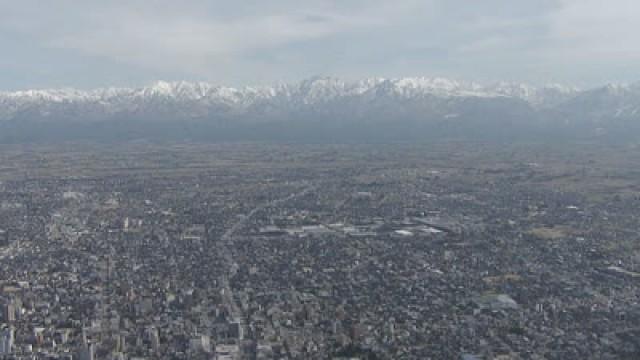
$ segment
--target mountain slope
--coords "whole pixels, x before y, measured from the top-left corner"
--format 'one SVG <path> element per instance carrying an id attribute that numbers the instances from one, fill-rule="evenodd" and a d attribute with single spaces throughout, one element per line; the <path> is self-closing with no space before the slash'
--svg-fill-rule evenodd
<path id="1" fill-rule="evenodd" d="M 639 122 L 640 112 L 640 85 L 610 86 L 585 91 L 554 85 L 539 88 L 523 84 L 501 82 L 489 85 L 438 78 L 367 79 L 351 82 L 333 78 L 311 78 L 295 84 L 237 88 L 217 86 L 206 83 L 172 82 L 158 82 L 143 88 L 111 88 L 82 91 L 71 89 L 39 90 L 0 93 L 0 142 L 79 140 L 115 140 L 145 138 L 149 139 L 351 141 L 384 140 L 415 140 L 446 137 L 473 138 L 502 138 L 559 135 L 564 136 L 588 136 L 605 133 L 616 133 Z"/>

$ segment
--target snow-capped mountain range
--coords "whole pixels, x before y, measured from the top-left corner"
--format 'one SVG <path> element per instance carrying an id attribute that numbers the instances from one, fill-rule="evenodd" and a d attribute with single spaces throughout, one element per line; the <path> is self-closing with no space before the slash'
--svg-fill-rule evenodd
<path id="1" fill-rule="evenodd" d="M 571 97 L 579 93 L 579 89 L 555 84 L 543 87 L 536 87 L 526 84 L 502 82 L 489 85 L 438 78 L 429 78 L 421 77 L 392 79 L 370 78 L 355 82 L 348 82 L 333 78 L 322 78 L 316 77 L 294 84 L 279 84 L 274 86 L 244 87 L 240 88 L 217 86 L 202 82 L 173 82 L 159 81 L 145 87 L 137 88 L 106 88 L 84 91 L 69 88 L 7 92 L 0 92 L 0 118 L 6 119 L 20 111 L 33 106 L 40 106 L 44 109 L 53 104 L 63 104 L 72 105 L 83 104 L 101 107 L 110 112 L 134 110 L 146 103 L 162 100 L 191 105 L 195 103 L 207 106 L 224 105 L 234 108 L 241 109 L 264 103 L 291 107 L 317 104 L 340 98 L 353 97 L 367 97 L 371 99 L 381 96 L 393 96 L 399 98 L 413 99 L 432 96 L 443 98 L 456 97 L 505 97 L 521 99 L 535 106 L 546 106 Z"/>
<path id="2" fill-rule="evenodd" d="M 205 127 L 219 136 L 225 129 L 260 125 L 264 131 L 266 124 L 286 124 L 300 129 L 310 122 L 317 129 L 319 123 L 329 124 L 334 131 L 364 123 L 402 126 L 411 123 L 428 132 L 435 126 L 440 129 L 454 127 L 458 132 L 470 123 L 474 128 L 499 124 L 512 126 L 520 124 L 539 127 L 574 126 L 579 123 L 599 124 L 598 130 L 608 120 L 614 121 L 640 119 L 640 83 L 625 85 L 611 85 L 585 90 L 556 84 L 539 87 L 526 84 L 503 82 L 489 84 L 425 77 L 391 79 L 371 78 L 355 81 L 316 77 L 292 84 L 235 88 L 200 82 L 169 82 L 159 81 L 149 86 L 138 88 L 107 88 L 85 91 L 73 89 L 35 90 L 9 92 L 0 92 L 0 130 L 17 138 L 29 138 L 29 125 L 38 124 L 47 127 L 79 127 L 98 126 L 108 130 L 110 122 L 127 134 L 127 127 L 135 124 L 138 136 L 144 136 L 146 124 L 153 124 L 158 132 L 161 124 L 186 124 Z"/>

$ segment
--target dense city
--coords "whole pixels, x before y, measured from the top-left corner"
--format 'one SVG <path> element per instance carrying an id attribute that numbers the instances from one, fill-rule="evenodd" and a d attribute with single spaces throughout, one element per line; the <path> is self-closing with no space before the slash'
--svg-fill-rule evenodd
<path id="1" fill-rule="evenodd" d="M 447 143 L 427 145 L 175 144 L 134 143 L 118 146 L 83 144 L 34 147 L 3 146 L 0 152 L 0 359 L 130 360 L 145 359 L 639 359 L 640 290 L 640 245 L 637 231 L 640 195 L 639 171 L 640 151 L 637 147 L 576 145 L 495 145 Z"/>

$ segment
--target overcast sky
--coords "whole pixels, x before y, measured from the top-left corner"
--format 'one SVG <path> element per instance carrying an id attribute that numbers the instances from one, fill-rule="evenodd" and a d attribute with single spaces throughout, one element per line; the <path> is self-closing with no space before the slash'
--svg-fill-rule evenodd
<path id="1" fill-rule="evenodd" d="M 56 0 L 0 0 L 0 90 L 55 87 L 139 86 L 158 80 L 199 80 L 228 85 L 263 84 L 281 81 L 295 81 L 315 75 L 336 76 L 351 79 L 364 77 L 439 76 L 482 81 L 505 80 L 538 83 L 556 82 L 588 86 L 611 82 L 632 82 L 640 79 L 640 0 L 327 0 L 323 1 L 305 0 L 225 0 Z"/>

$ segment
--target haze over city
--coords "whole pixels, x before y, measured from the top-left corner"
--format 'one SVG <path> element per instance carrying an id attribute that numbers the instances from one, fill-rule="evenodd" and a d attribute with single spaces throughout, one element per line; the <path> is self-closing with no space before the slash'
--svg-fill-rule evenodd
<path id="1" fill-rule="evenodd" d="M 150 0 L 72 1 L 0 0 L 0 360 L 584 360 L 640 359 L 640 205 L 640 15 L 639 2 L 626 0 L 536 0 L 260 1 Z"/>

